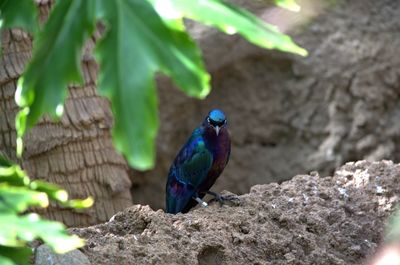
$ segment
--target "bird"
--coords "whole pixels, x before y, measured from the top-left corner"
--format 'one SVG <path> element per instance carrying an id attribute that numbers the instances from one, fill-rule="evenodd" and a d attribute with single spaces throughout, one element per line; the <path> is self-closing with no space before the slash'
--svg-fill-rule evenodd
<path id="1" fill-rule="evenodd" d="M 230 135 L 228 131 L 228 125 L 225 113 L 219 109 L 212 109 L 205 118 L 201 125 L 195 129 L 183 147 L 179 151 L 170 168 L 167 180 L 166 189 L 166 212 L 174 214 L 181 212 L 186 213 L 192 208 L 198 204 L 206 207 L 208 204 L 201 199 L 207 194 L 213 195 L 221 204 L 225 198 L 218 193 L 209 191 L 226 166 L 229 160 L 231 149 Z"/>

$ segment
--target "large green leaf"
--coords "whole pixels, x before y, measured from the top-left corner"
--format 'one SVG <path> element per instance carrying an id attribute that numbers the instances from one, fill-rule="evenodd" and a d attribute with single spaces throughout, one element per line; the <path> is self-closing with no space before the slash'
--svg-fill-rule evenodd
<path id="1" fill-rule="evenodd" d="M 279 32 L 275 26 L 265 23 L 247 11 L 235 6 L 219 0 L 197 0 L 193 1 L 181 0 L 148 0 L 151 1 L 160 15 L 166 18 L 179 18 L 184 17 L 192 19 L 217 28 L 228 34 L 233 34 L 237 33 L 241 35 L 249 41 L 258 46 L 269 49 L 276 49 L 287 52 L 298 54 L 303 56 L 307 55 L 307 51 L 294 43 L 290 37 Z M 281 5 L 288 4 L 289 0 L 281 1 L 277 0 Z"/>
<path id="2" fill-rule="evenodd" d="M 108 22 L 108 31 L 99 44 L 96 53 L 100 66 L 99 88 L 102 94 L 108 96 L 112 102 L 112 108 L 115 115 L 115 124 L 113 130 L 114 141 L 116 148 L 122 152 L 133 167 L 144 170 L 153 167 L 155 154 L 154 143 L 158 126 L 157 109 L 157 97 L 154 84 L 154 76 L 157 71 L 161 71 L 167 74 L 190 95 L 202 98 L 209 93 L 209 77 L 202 62 L 199 50 L 183 28 L 172 29 L 167 27 L 148 2 L 139 0 L 113 1 L 103 0 L 104 9 L 99 13 L 104 14 L 103 19 Z"/>
<path id="3" fill-rule="evenodd" d="M 0 245 L 11 247 L 18 247 L 23 246 L 26 242 L 31 241 L 37 238 L 41 239 L 58 253 L 64 253 L 76 248 L 83 247 L 84 241 L 75 235 L 68 235 L 64 225 L 58 222 L 50 221 L 41 219 L 37 214 L 28 214 L 23 216 L 19 216 L 14 214 L 0 212 Z"/>
<path id="4" fill-rule="evenodd" d="M 120 1 L 98 0 L 58 0 L 42 32 L 35 38 L 33 58 L 19 84 L 16 95 L 16 101 L 22 108 L 16 118 L 17 138 L 17 154 L 22 155 L 22 137 L 27 128 L 31 128 L 41 115 L 48 112 L 54 117 L 60 116 L 63 109 L 62 105 L 67 92 L 66 88 L 69 83 L 81 81 L 79 58 L 83 43 L 93 30 L 96 19 L 101 19 L 106 25 L 107 29 L 96 50 L 96 57 L 100 63 L 99 82 L 100 93 L 111 98 L 115 121 L 113 137 L 116 148 L 124 154 L 132 167 L 143 170 L 151 168 L 154 164 L 155 152 L 154 143 L 158 126 L 157 111 L 157 98 L 154 81 L 155 73 L 161 72 L 171 77 L 174 82 L 190 96 L 203 98 L 210 92 L 209 77 L 202 61 L 200 51 L 185 30 L 183 18 L 190 18 L 218 28 L 229 34 L 238 33 L 253 43 L 265 48 L 274 48 L 303 55 L 307 52 L 298 46 L 287 36 L 281 33 L 274 27 L 263 22 L 248 12 L 218 0 L 199 0 L 195 1 L 179 0 L 128 0 Z M 274 0 L 282 5 L 295 3 L 291 0 Z"/>
<path id="5" fill-rule="evenodd" d="M 33 56 L 22 78 L 19 83 L 16 94 L 16 101 L 19 106 L 23 108 L 19 114 L 16 121 L 17 132 L 19 139 L 24 133 L 25 129 L 33 126 L 42 114 L 48 113 L 55 117 L 62 115 L 62 105 L 67 93 L 67 85 L 72 82 L 78 83 L 82 80 L 81 76 L 80 57 L 82 47 L 85 40 L 92 32 L 94 28 L 95 18 L 95 0 L 64 0 L 62 1 L 57 1 L 53 10 L 42 32 L 37 35 L 34 43 Z"/>
<path id="6" fill-rule="evenodd" d="M 37 25 L 37 10 L 33 0 L 0 0 L 0 29 L 5 28 L 17 27 L 21 27 L 31 32 L 35 32 Z"/>

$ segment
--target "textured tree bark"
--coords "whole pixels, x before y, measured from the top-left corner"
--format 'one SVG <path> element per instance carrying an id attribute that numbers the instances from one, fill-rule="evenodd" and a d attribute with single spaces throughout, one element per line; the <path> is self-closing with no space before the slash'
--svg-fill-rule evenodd
<path id="1" fill-rule="evenodd" d="M 68 226 L 85 226 L 106 221 L 114 214 L 132 204 L 130 189 L 131 184 L 128 174 L 128 168 L 125 159 L 114 150 L 111 139 L 110 130 L 113 120 L 108 101 L 98 96 L 95 90 L 96 85 L 97 65 L 88 53 L 93 45 L 92 39 L 86 46 L 82 67 L 85 82 L 83 87 L 70 87 L 69 96 L 65 103 L 64 114 L 59 122 L 54 122 L 45 116 L 38 123 L 26 136 L 24 141 L 25 145 L 23 158 L 18 161 L 33 179 L 41 179 L 58 184 L 66 189 L 72 198 L 84 198 L 88 196 L 93 196 L 95 200 L 95 205 L 87 211 L 79 212 L 61 208 L 54 205 L 42 212 L 48 218 L 64 222 Z M 32 43 L 30 36 L 20 30 L 3 31 L 2 38 L 3 53 L 0 63 L 0 152 L 17 162 L 15 151 L 15 140 L 16 136 L 14 121 L 18 109 L 14 100 L 14 95 L 18 79 L 31 55 Z M 50 8 L 50 4 L 42 4 L 40 8 L 41 18 L 46 17 Z"/>

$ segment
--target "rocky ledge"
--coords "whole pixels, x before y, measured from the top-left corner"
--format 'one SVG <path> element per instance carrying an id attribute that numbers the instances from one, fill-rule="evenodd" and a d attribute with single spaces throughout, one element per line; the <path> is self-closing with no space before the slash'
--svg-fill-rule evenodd
<path id="1" fill-rule="evenodd" d="M 87 239 L 87 244 L 82 250 L 93 264 L 259 264 L 362 264 L 377 251 L 378 245 L 383 242 L 385 223 L 397 204 L 400 185 L 400 165 L 389 161 L 374 162 L 360 161 L 346 164 L 337 170 L 333 177 L 321 177 L 315 172 L 305 175 L 295 176 L 292 180 L 277 184 L 259 185 L 253 186 L 248 194 L 241 195 L 237 203 L 220 206 L 217 202 L 212 203 L 206 208 L 197 208 L 186 214 L 165 214 L 162 210 L 154 211 L 147 206 L 136 205 L 117 214 L 107 223 L 85 228 L 75 228 L 70 231 Z"/>

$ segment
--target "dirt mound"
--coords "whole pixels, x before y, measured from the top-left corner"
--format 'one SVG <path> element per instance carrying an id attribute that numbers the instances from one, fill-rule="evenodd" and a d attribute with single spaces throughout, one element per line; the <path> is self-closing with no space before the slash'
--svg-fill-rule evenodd
<path id="1" fill-rule="evenodd" d="M 376 250 L 383 237 L 384 224 L 398 200 L 397 195 L 400 190 L 400 165 L 389 161 L 373 162 L 360 161 L 355 163 L 349 163 L 338 169 L 333 177 L 320 178 L 316 172 L 306 175 L 299 175 L 284 183 L 253 186 L 248 194 L 239 196 L 240 202 L 220 207 L 218 203 L 212 203 L 206 208 L 197 208 L 187 214 L 169 215 L 160 210 L 154 211 L 147 206 L 136 205 L 117 214 L 107 223 L 85 228 L 70 229 L 75 233 L 87 239 L 87 245 L 83 250 L 93 264 L 361 264 Z"/>

